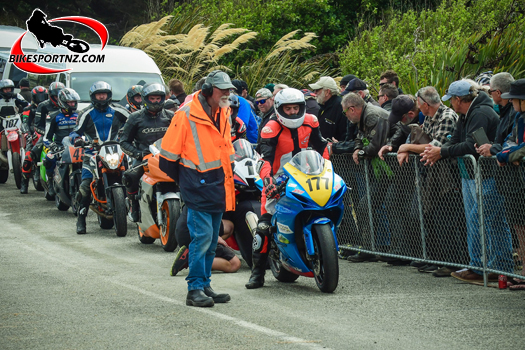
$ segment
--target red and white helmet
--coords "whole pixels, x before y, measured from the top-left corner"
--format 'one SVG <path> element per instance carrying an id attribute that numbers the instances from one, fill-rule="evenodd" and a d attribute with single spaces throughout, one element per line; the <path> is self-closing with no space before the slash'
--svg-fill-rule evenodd
<path id="1" fill-rule="evenodd" d="M 291 129 L 295 129 L 300 127 L 303 123 L 305 118 L 306 110 L 306 105 L 303 93 L 297 89 L 291 88 L 285 88 L 277 93 L 274 98 L 274 107 L 277 117 L 278 121 L 284 126 Z M 299 110 L 298 114 L 291 115 L 287 115 L 284 111 L 283 107 L 290 104 L 299 105 Z"/>

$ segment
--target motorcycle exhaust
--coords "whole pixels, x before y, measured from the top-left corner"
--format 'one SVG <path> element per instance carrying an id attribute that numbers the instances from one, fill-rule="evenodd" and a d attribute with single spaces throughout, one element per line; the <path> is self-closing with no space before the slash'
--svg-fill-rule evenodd
<path id="1" fill-rule="evenodd" d="M 258 218 L 256 214 L 250 211 L 246 213 L 245 217 L 245 221 L 252 235 L 252 237 L 255 237 L 256 233 L 256 230 L 258 222 Z"/>
<path id="2" fill-rule="evenodd" d="M 98 207 L 93 204 L 89 204 L 91 205 L 89 206 L 92 211 L 98 215 L 105 218 L 109 220 L 111 220 L 113 219 L 113 215 L 109 215 L 104 213 L 99 212 L 97 208 Z"/>

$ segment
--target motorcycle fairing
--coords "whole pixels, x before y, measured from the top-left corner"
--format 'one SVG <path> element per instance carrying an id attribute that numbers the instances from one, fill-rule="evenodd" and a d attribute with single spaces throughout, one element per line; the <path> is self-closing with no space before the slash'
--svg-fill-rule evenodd
<path id="1" fill-rule="evenodd" d="M 285 173 L 300 187 L 295 187 L 289 191 L 307 199 L 309 199 L 319 206 L 323 207 L 326 205 L 332 194 L 333 184 L 333 173 L 331 161 L 325 161 L 323 171 L 318 175 L 307 175 L 302 172 L 289 163 L 284 166 Z M 288 193 L 288 187 L 287 189 L 287 195 Z"/>

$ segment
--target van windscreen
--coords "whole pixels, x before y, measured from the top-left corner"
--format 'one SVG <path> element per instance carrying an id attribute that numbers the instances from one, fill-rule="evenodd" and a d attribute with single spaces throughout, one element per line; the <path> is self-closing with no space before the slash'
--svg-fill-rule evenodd
<path id="1" fill-rule="evenodd" d="M 120 101 L 125 97 L 128 90 L 132 85 L 144 85 L 148 83 L 159 83 L 164 84 L 160 75 L 153 73 L 136 73 L 132 72 L 128 73 L 121 72 L 117 73 L 105 72 L 100 72 L 78 73 L 73 72 L 71 75 L 71 80 L 70 85 L 79 95 L 81 99 L 81 102 L 90 102 L 89 91 L 90 87 L 97 81 L 104 81 L 111 85 L 112 89 L 112 99 L 115 101 Z"/>

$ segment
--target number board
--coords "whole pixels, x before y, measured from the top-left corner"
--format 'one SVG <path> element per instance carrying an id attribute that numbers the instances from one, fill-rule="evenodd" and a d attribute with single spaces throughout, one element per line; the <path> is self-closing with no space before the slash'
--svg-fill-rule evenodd
<path id="1" fill-rule="evenodd" d="M 19 115 L 14 115 L 10 116 L 7 116 L 3 118 L 2 123 L 5 130 L 7 131 L 20 129 L 21 125 L 21 120 Z"/>

